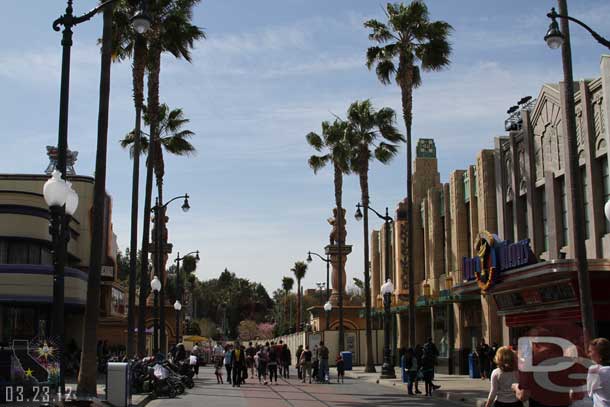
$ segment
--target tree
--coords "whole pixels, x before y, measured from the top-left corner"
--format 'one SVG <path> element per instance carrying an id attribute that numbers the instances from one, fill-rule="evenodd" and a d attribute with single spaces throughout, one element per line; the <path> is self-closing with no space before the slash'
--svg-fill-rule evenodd
<path id="1" fill-rule="evenodd" d="M 242 320 L 239 324 L 238 329 L 238 333 L 240 341 L 248 341 L 256 339 L 258 335 L 258 330 L 256 321 L 250 320 Z"/>
<path id="2" fill-rule="evenodd" d="M 338 231 L 337 237 L 338 259 L 338 279 L 339 293 L 338 297 L 339 317 L 339 351 L 342 351 L 344 346 L 343 313 L 343 260 L 341 248 L 344 243 L 343 228 L 343 216 L 342 199 L 343 175 L 350 173 L 350 167 L 349 163 L 350 151 L 349 145 L 346 139 L 346 133 L 348 129 L 348 124 L 340 120 L 335 120 L 332 124 L 326 121 L 322 122 L 322 134 L 321 136 L 313 132 L 307 134 L 306 138 L 308 143 L 318 152 L 326 151 L 326 154 L 319 156 L 314 155 L 310 157 L 308 161 L 309 165 L 313 170 L 316 173 L 328 164 L 332 164 L 334 171 L 334 183 L 335 203 L 337 211 L 336 222 L 336 227 Z"/>
<path id="3" fill-rule="evenodd" d="M 305 262 L 301 261 L 297 261 L 291 270 L 294 274 L 297 281 L 297 321 L 296 332 L 300 332 L 300 326 L 302 322 L 301 307 L 301 300 L 302 302 L 301 293 L 301 281 L 304 277 L 307 271 L 308 266 Z"/>
<path id="4" fill-rule="evenodd" d="M 407 240 L 409 291 L 409 346 L 415 347 L 415 289 L 413 259 L 413 216 L 411 138 L 412 122 L 413 90 L 421 85 L 420 65 L 423 71 L 438 71 L 450 65 L 451 44 L 447 41 L 453 26 L 443 21 L 430 21 L 427 7 L 423 1 L 415 0 L 408 5 L 400 3 L 386 5 L 387 24 L 374 19 L 365 22 L 364 26 L 370 29 L 369 39 L 379 44 L 368 48 L 366 57 L 368 69 L 376 65 L 376 74 L 382 84 L 387 85 L 394 79 L 401 91 L 402 113 L 406 128 L 407 172 Z"/>
<path id="5" fill-rule="evenodd" d="M 147 54 L 146 40 L 144 36 L 137 33 L 132 26 L 131 16 L 135 15 L 139 10 L 141 0 L 122 0 L 115 6 L 113 14 L 113 59 L 119 62 L 132 57 L 132 82 L 135 113 L 135 121 L 134 134 L 141 135 L 141 114 L 144 102 L 144 78 Z M 131 219 L 131 239 L 130 243 L 131 253 L 129 267 L 129 310 L 135 309 L 136 282 L 137 270 L 141 270 L 140 283 L 138 342 L 138 354 L 144 354 L 145 346 L 145 324 L 146 308 L 145 304 L 147 291 L 148 281 L 146 274 L 148 267 L 148 255 L 144 260 L 144 264 L 138 265 L 137 252 L 137 228 L 138 222 L 137 218 L 139 194 L 140 146 L 139 137 L 133 147 L 132 196 Z M 128 316 L 128 338 L 127 351 L 128 357 L 132 357 L 133 349 L 134 315 L 131 311 Z M 147 229 L 150 219 L 145 217 L 144 228 Z M 145 199 L 150 210 L 150 193 Z"/>
<path id="6" fill-rule="evenodd" d="M 395 113 L 393 109 L 386 107 L 376 111 L 369 100 L 355 102 L 350 105 L 347 115 L 349 142 L 351 149 L 350 163 L 352 171 L 358 174 L 361 188 L 361 200 L 363 207 L 364 275 L 364 284 L 366 331 L 366 353 L 365 372 L 375 372 L 372 347 L 371 296 L 370 289 L 368 212 L 369 200 L 369 191 L 368 176 L 371 160 L 376 160 L 383 164 L 387 164 L 396 156 L 398 149 L 397 143 L 402 142 L 403 138 L 394 125 L 395 121 Z"/>
<path id="7" fill-rule="evenodd" d="M 290 277 L 283 277 L 282 282 L 282 287 L 284 291 L 284 304 L 283 311 L 281 314 L 283 321 L 284 319 L 284 323 L 288 328 L 288 333 L 290 333 L 292 312 L 290 311 L 287 318 L 285 317 L 287 309 L 289 309 L 288 304 L 288 296 L 294 285 L 294 280 Z"/>

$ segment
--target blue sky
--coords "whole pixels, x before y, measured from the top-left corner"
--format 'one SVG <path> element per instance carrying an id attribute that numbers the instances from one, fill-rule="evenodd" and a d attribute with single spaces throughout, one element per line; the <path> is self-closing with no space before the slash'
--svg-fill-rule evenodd
<path id="1" fill-rule="evenodd" d="M 169 238 L 180 252 L 200 249 L 202 258 L 197 273 L 203 279 L 217 276 L 226 266 L 238 275 L 261 282 L 271 291 L 279 286 L 295 261 L 304 259 L 308 250 L 321 252 L 328 239 L 329 226 L 326 221 L 334 204 L 332 174 L 326 170 L 315 176 L 306 164 L 311 151 L 303 137 L 310 131 L 319 131 L 321 121 L 343 114 L 351 102 L 370 97 L 376 107 L 388 106 L 400 111 L 398 87 L 381 85 L 363 63 L 369 42 L 362 22 L 371 17 L 383 18 L 382 2 L 366 0 L 266 0 L 262 1 L 204 0 L 195 11 L 194 22 L 206 30 L 208 39 L 197 44 L 191 64 L 165 56 L 161 70 L 161 100 L 173 107 L 182 107 L 196 136 L 192 139 L 199 153 L 191 158 L 166 158 L 166 197 L 188 192 L 192 196 L 190 213 L 184 215 L 177 204 L 170 209 Z M 506 109 L 526 94 L 536 96 L 542 84 L 562 79 L 560 52 L 548 50 L 542 39 L 549 24 L 546 14 L 556 3 L 551 0 L 501 2 L 482 0 L 429 0 L 431 18 L 446 20 L 454 26 L 452 66 L 444 72 L 423 74 L 423 86 L 414 93 L 414 138 L 435 138 L 442 181 L 446 181 L 451 170 L 473 163 L 477 150 L 493 147 L 493 136 L 502 135 Z M 2 125 L 0 173 L 41 173 L 46 167 L 45 146 L 57 143 L 61 35 L 51 30 L 51 24 L 65 9 L 64 1 L 3 0 L 3 22 L 0 27 L 0 106 Z M 94 166 L 99 80 L 99 52 L 95 43 L 101 32 L 100 17 L 75 28 L 71 75 L 69 148 L 80 151 L 76 169 L 79 174 L 92 175 Z M 113 65 L 110 110 L 107 189 L 114 199 L 114 226 L 122 250 L 129 242 L 131 163 L 127 153 L 120 148 L 117 141 L 134 126 L 129 63 Z M 371 205 L 381 210 L 406 196 L 404 148 L 390 166 L 373 165 L 370 176 Z M 362 227 L 351 215 L 360 195 L 356 176 L 345 179 L 344 204 L 348 211 L 348 242 L 355 246 L 347 264 L 348 281 L 363 274 Z M 571 26 L 575 78 L 599 77 L 600 54 L 608 52 L 579 27 Z M 583 20 L 606 36 L 610 5 L 606 0 L 571 1 L 570 14 Z M 325 279 L 325 264 L 313 262 L 304 281 L 306 289 Z M 75 9 L 81 14 L 96 5 L 94 0 L 75 0 Z M 374 218 L 370 227 L 380 226 Z"/>

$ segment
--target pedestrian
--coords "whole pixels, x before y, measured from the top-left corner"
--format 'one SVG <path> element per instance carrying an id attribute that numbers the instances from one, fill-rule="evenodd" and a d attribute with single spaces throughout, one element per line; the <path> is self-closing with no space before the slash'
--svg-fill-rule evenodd
<path id="1" fill-rule="evenodd" d="M 494 363 L 499 367 L 493 370 L 490 379 L 490 390 L 485 407 L 522 407 L 523 403 L 518 399 L 515 393 L 515 385 L 518 381 L 517 370 L 517 354 L 508 347 L 504 346 L 497 350 Z"/>
<path id="2" fill-rule="evenodd" d="M 174 363 L 179 363 L 185 361 L 187 357 L 186 351 L 184 345 L 185 344 L 179 343 L 176 347 L 176 353 L 174 359 Z"/>
<path id="3" fill-rule="evenodd" d="M 414 383 L 415 385 L 415 391 L 417 394 L 422 393 L 418 390 L 417 373 L 418 375 L 419 366 L 417 358 L 413 349 L 409 347 L 406 352 L 403 356 L 402 364 L 406 373 L 408 394 L 410 395 L 414 395 L 413 388 Z"/>
<path id="4" fill-rule="evenodd" d="M 214 361 L 214 363 L 218 363 L 220 361 L 222 365 L 222 359 L 223 361 L 225 351 L 223 346 L 222 346 L 220 342 L 217 342 L 215 347 L 213 349 L 212 354 Z"/>
<path id="5" fill-rule="evenodd" d="M 217 359 L 215 362 L 215 375 L 217 379 L 217 383 L 219 384 L 223 384 L 222 369 L 222 359 Z"/>
<path id="6" fill-rule="evenodd" d="M 588 348 L 588 353 L 590 358 L 596 364 L 589 367 L 587 378 L 587 388 L 588 394 L 593 400 L 594 407 L 610 407 L 610 340 L 603 338 L 598 338 L 591 341 Z"/>
<path id="7" fill-rule="evenodd" d="M 283 357 L 282 353 L 284 344 L 283 345 L 283 340 L 280 340 L 278 344 L 276 344 L 276 354 L 278 358 L 278 372 L 280 377 L 284 377 L 284 365 L 282 362 L 282 357 Z"/>
<path id="8" fill-rule="evenodd" d="M 272 341 L 269 350 L 269 359 L 268 363 L 269 377 L 269 381 L 272 385 L 275 377 L 275 383 L 277 386 L 277 375 L 278 355 L 277 348 Z"/>
<path id="9" fill-rule="evenodd" d="M 242 348 L 238 342 L 236 342 L 234 349 L 232 353 L 232 368 L 233 372 L 232 383 L 233 387 L 240 387 L 242 382 L 243 372 L 245 364 L 245 354 Z"/>
<path id="10" fill-rule="evenodd" d="M 344 381 L 345 368 L 345 364 L 341 354 L 338 354 L 336 359 L 337 377 L 337 383 L 343 383 Z"/>
<path id="11" fill-rule="evenodd" d="M 247 366 L 250 370 L 251 379 L 254 379 L 254 369 L 255 365 L 254 360 L 254 355 L 255 357 L 257 351 L 256 350 L 253 346 L 253 342 L 249 342 L 249 345 L 246 351 L 246 360 Z"/>
<path id="12" fill-rule="evenodd" d="M 476 351 L 478 356 L 479 366 L 480 375 L 482 380 L 489 378 L 490 362 L 489 357 L 491 350 L 489 346 L 482 338 L 481 341 Z"/>
<path id="13" fill-rule="evenodd" d="M 428 338 L 427 343 L 423 347 L 422 351 L 423 353 L 422 360 L 419 365 L 422 366 L 424 362 L 423 361 L 423 356 L 427 356 L 429 358 L 428 363 L 431 363 L 431 370 L 429 374 L 432 387 L 435 390 L 442 386 L 433 384 L 434 374 L 434 368 L 437 363 L 437 359 L 439 355 L 439 352 L 436 346 L 433 342 L 432 338 Z"/>
<path id="14" fill-rule="evenodd" d="M 497 342 L 493 342 L 492 346 L 490 348 L 489 359 L 491 363 L 491 370 L 493 370 L 498 367 L 497 366 L 495 362 L 495 356 L 499 347 L 499 346 Z"/>
<path id="15" fill-rule="evenodd" d="M 264 384 L 267 385 L 267 373 L 268 351 L 268 342 L 265 346 L 260 348 L 257 353 L 258 367 L 258 378 L 260 383 L 262 378 L 264 380 Z"/>
<path id="16" fill-rule="evenodd" d="M 309 345 L 304 348 L 306 349 L 301 352 L 298 364 L 299 364 L 301 370 L 302 382 L 305 383 L 308 376 L 310 385 L 311 384 L 312 374 L 312 353 L 309 349 Z"/>
<path id="17" fill-rule="evenodd" d="M 423 356 L 423 347 L 421 344 L 417 344 L 414 350 L 414 354 L 418 365 L 420 369 L 417 374 L 416 377 L 414 384 L 415 390 L 415 394 L 421 394 L 421 393 L 418 389 L 418 385 L 421 378 L 421 364 Z"/>
<path id="18" fill-rule="evenodd" d="M 324 341 L 321 340 L 319 350 L 319 381 L 323 383 L 329 382 L 329 349 L 324 345 Z"/>
<path id="19" fill-rule="evenodd" d="M 424 381 L 425 385 L 425 396 L 431 396 L 434 389 L 432 381 L 434 376 L 434 359 L 432 354 L 424 352 L 422 359 L 421 369 L 422 377 Z"/>
<path id="20" fill-rule="evenodd" d="M 226 369 L 227 375 L 227 383 L 230 384 L 232 383 L 232 376 L 231 378 L 232 370 L 232 354 L 231 345 L 227 345 L 225 346 L 224 359 L 224 364 Z"/>
<path id="21" fill-rule="evenodd" d="M 319 381 L 319 359 L 315 358 L 314 358 L 312 362 L 312 371 L 311 375 L 316 383 L 320 382 Z"/>
<path id="22" fill-rule="evenodd" d="M 295 354 L 296 360 L 297 375 L 299 380 L 302 380 L 302 371 L 300 361 L 301 355 L 303 351 L 303 345 L 299 345 Z"/>
<path id="23" fill-rule="evenodd" d="M 283 370 L 283 376 L 286 380 L 290 378 L 289 369 L 290 371 L 291 362 L 291 358 L 292 356 L 290 350 L 287 345 L 288 344 L 284 344 L 282 350 L 281 358 Z"/>

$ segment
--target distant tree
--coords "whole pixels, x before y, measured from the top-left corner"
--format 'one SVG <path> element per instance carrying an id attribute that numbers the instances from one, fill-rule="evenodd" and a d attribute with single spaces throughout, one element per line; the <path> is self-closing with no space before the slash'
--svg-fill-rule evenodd
<path id="1" fill-rule="evenodd" d="M 258 336 L 258 332 L 257 323 L 252 320 L 244 320 L 239 323 L 238 330 L 239 339 L 243 341 L 247 341 L 254 340 Z"/>

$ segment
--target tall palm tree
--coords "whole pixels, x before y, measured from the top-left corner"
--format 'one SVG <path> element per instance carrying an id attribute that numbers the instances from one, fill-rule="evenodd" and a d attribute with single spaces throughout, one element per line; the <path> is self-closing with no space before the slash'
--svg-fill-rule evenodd
<path id="1" fill-rule="evenodd" d="M 411 164 L 412 160 L 411 138 L 412 122 L 413 90 L 421 85 L 420 66 L 423 71 L 438 71 L 450 65 L 451 46 L 448 39 L 453 26 L 443 21 L 430 21 L 427 7 L 423 1 L 415 0 L 407 5 L 400 3 L 386 5 L 387 24 L 374 19 L 365 22 L 364 27 L 371 29 L 369 39 L 379 44 L 368 48 L 366 57 L 369 70 L 376 65 L 376 74 L 381 83 L 388 86 L 394 78 L 401 91 L 402 113 L 406 128 L 407 170 L 407 239 L 409 290 L 409 346 L 415 347 L 415 293 L 413 267 L 413 221 L 412 172 Z"/>
<path id="2" fill-rule="evenodd" d="M 376 111 L 369 100 L 353 102 L 348 109 L 347 120 L 349 127 L 349 141 L 351 148 L 351 168 L 359 177 L 361 192 L 361 201 L 364 206 L 363 217 L 364 257 L 364 284 L 366 327 L 366 357 L 365 372 L 375 372 L 372 348 L 371 301 L 369 259 L 368 211 L 369 201 L 369 195 L 368 174 L 371 160 L 376 160 L 386 165 L 396 156 L 398 149 L 397 143 L 405 141 L 394 125 L 395 121 L 395 113 L 393 109 L 386 107 Z"/>
<path id="3" fill-rule="evenodd" d="M 141 0 L 122 0 L 115 6 L 113 14 L 113 60 L 120 62 L 126 59 L 132 58 L 132 81 L 135 118 L 134 134 L 140 134 L 141 128 L 141 116 L 144 99 L 144 78 L 147 54 L 146 38 L 134 31 L 131 22 L 131 16 L 135 15 L 139 10 Z M 133 149 L 132 195 L 131 222 L 129 298 L 128 308 L 131 310 L 135 309 L 137 262 L 137 238 L 139 190 L 140 150 L 139 138 L 136 138 Z M 137 347 L 138 354 L 143 355 L 145 351 L 145 332 L 146 304 L 148 281 L 147 272 L 142 271 L 139 298 L 138 336 Z M 127 352 L 128 357 L 133 357 L 134 316 L 132 311 L 128 315 L 128 329 Z M 148 229 L 150 222 L 149 216 L 144 222 L 145 234 L 148 235 Z M 148 256 L 144 256 L 145 265 L 140 269 L 143 271 L 148 271 Z M 144 197 L 150 209 L 151 194 Z"/>
<path id="4" fill-rule="evenodd" d="M 190 51 L 196 41 L 205 37 L 204 32 L 198 27 L 192 24 L 192 16 L 193 7 L 198 4 L 201 0 L 158 0 L 150 3 L 151 26 L 149 32 L 148 73 L 148 94 L 147 99 L 153 161 L 159 202 L 163 203 L 163 186 L 164 164 L 160 139 L 160 112 L 159 93 L 161 61 L 162 52 L 168 52 L 179 58 L 183 58 L 189 62 L 191 61 Z M 161 281 L 165 281 L 165 268 L 166 256 L 160 255 L 157 273 Z M 161 305 L 159 318 L 161 329 L 165 329 L 165 307 Z M 162 209 L 159 214 L 160 218 L 159 226 L 162 231 L 165 227 L 165 213 Z M 165 303 L 165 292 L 162 288 L 159 294 L 160 305 Z M 166 346 L 166 336 L 162 332 L 160 346 L 164 350 Z M 162 241 L 159 247 L 163 247 Z"/>
<path id="5" fill-rule="evenodd" d="M 297 281 L 297 302 L 296 306 L 297 310 L 297 317 L 296 332 L 300 332 L 300 326 L 302 321 L 301 308 L 301 300 L 302 302 L 301 293 L 301 281 L 306 274 L 308 266 L 305 262 L 301 261 L 297 261 L 291 270 L 294 274 Z"/>
<path id="6" fill-rule="evenodd" d="M 289 313 L 289 318 L 285 318 L 286 309 L 288 304 L 289 294 L 292 289 L 294 285 L 294 281 L 295 280 L 290 277 L 283 277 L 282 282 L 282 288 L 284 291 L 285 295 L 284 308 L 284 312 L 281 314 L 283 318 L 288 319 L 285 322 L 288 327 L 288 333 L 289 331 L 290 325 L 290 321 L 288 320 L 290 317 L 291 313 Z"/>
<path id="7" fill-rule="evenodd" d="M 339 340 L 339 351 L 343 351 L 344 345 L 343 312 L 343 267 L 342 246 L 345 242 L 342 233 L 344 227 L 343 222 L 342 194 L 343 182 L 343 175 L 350 173 L 350 149 L 346 135 L 348 130 L 348 123 L 337 119 L 332 124 L 326 121 L 322 122 L 322 135 L 312 132 L 306 135 L 307 142 L 318 152 L 327 152 L 322 156 L 312 155 L 307 162 L 315 174 L 328 164 L 333 164 L 334 180 L 335 204 L 337 209 L 336 226 L 339 233 L 337 238 L 338 276 Z"/>

